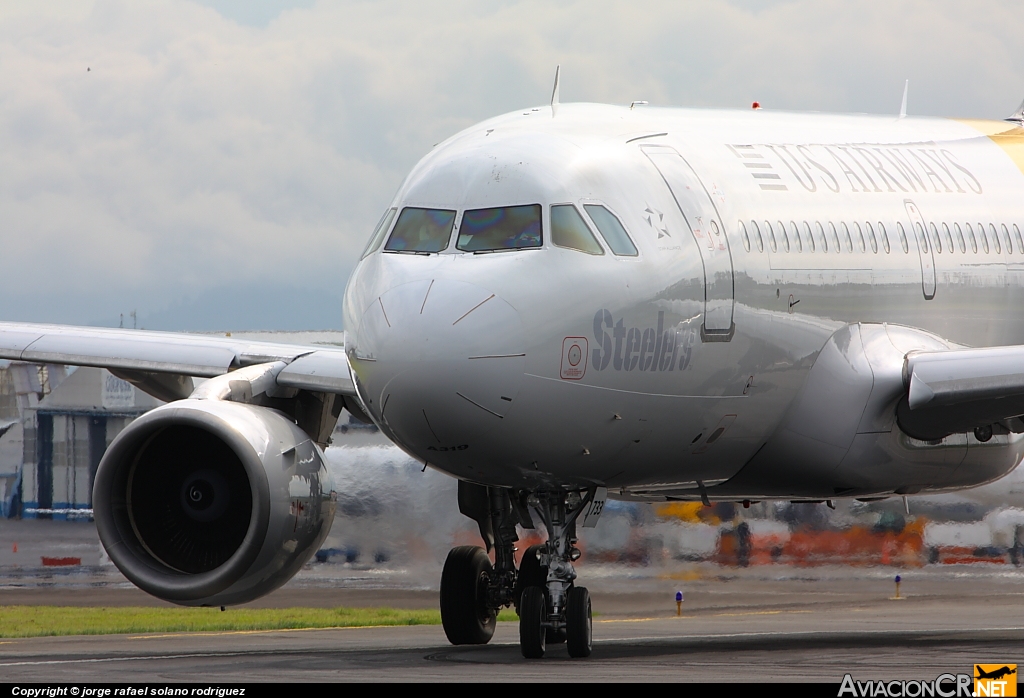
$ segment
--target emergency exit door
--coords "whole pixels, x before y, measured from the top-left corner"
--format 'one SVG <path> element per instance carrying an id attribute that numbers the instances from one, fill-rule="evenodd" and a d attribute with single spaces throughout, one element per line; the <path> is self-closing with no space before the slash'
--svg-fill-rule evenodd
<path id="1" fill-rule="evenodd" d="M 922 277 L 922 287 L 924 298 L 929 301 L 934 298 L 936 290 L 936 279 L 933 247 L 929 244 L 927 234 L 927 227 L 923 216 L 913 200 L 906 199 L 905 206 L 912 224 L 913 235 L 916 241 L 920 258 Z"/>

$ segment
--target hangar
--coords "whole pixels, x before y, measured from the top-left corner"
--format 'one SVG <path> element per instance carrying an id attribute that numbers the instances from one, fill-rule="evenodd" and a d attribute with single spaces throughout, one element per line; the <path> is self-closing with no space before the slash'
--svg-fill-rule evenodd
<path id="1" fill-rule="evenodd" d="M 102 369 L 85 367 L 71 370 L 63 366 L 13 363 L 0 372 L 0 499 L 3 517 L 68 519 L 90 517 L 86 511 L 92 509 L 92 485 L 96 469 L 107 446 L 129 422 L 162 403 Z"/>

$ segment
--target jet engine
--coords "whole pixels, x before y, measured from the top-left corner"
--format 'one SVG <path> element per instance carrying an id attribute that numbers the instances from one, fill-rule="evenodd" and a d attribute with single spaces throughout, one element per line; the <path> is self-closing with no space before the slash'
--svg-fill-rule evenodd
<path id="1" fill-rule="evenodd" d="M 156 597 L 182 605 L 211 606 L 245 603 L 278 588 L 294 575 L 314 554 L 330 531 L 336 502 L 323 454 L 318 445 L 283 412 L 265 407 L 217 399 L 184 399 L 156 408 L 130 424 L 110 445 L 97 470 L 94 488 L 94 509 L 99 536 L 112 561 L 130 581 Z"/>

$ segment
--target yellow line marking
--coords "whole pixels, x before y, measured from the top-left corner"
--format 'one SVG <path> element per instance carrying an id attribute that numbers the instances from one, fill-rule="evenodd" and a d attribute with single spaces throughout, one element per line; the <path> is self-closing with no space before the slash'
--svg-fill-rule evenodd
<path id="1" fill-rule="evenodd" d="M 248 635 L 276 633 L 333 630 L 346 630 L 376 628 L 414 627 L 412 625 L 374 625 L 292 628 L 228 631 L 186 631 L 156 635 L 140 635 L 130 636 L 126 639 L 133 640 L 158 639 L 163 638 L 201 636 L 215 636 Z M 433 624 L 419 624 L 423 625 L 435 625 Z"/>
<path id="2" fill-rule="evenodd" d="M 637 623 L 661 620 L 682 619 L 695 619 L 713 617 L 731 617 L 761 615 L 798 614 L 813 613 L 809 610 L 795 610 L 791 611 L 779 610 L 771 611 L 758 611 L 744 612 L 722 613 L 701 615 L 666 616 L 658 617 L 627 619 L 614 619 L 598 620 L 593 622 L 600 623 Z"/>
<path id="3" fill-rule="evenodd" d="M 184 631 L 161 634 L 129 635 L 127 639 L 133 640 L 196 636 L 214 636 L 247 635 L 292 632 L 320 631 L 327 630 L 347 630 L 381 628 L 405 628 L 421 626 L 440 626 L 436 623 L 419 623 L 417 624 L 370 625 L 346 626 L 335 626 L 292 628 L 260 629 L 256 630 L 218 631 Z M 498 621 L 504 623 L 514 621 Z"/>
<path id="4" fill-rule="evenodd" d="M 792 614 L 800 614 L 811 613 L 814 611 L 808 610 L 778 610 L 774 611 L 761 611 L 751 612 L 729 613 L 712 614 L 717 617 L 734 616 L 763 615 Z"/>

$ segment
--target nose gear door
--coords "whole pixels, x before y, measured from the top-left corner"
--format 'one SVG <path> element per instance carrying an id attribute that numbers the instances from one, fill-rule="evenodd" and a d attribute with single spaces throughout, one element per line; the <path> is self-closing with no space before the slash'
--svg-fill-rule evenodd
<path id="1" fill-rule="evenodd" d="M 642 145 L 641 149 L 662 176 L 693 235 L 702 258 L 705 280 L 705 308 L 701 336 L 704 341 L 729 341 L 734 334 L 734 274 L 728 238 L 715 205 L 703 184 L 687 161 L 672 147 L 660 145 Z"/>

